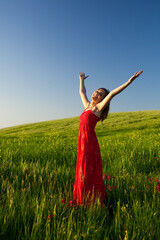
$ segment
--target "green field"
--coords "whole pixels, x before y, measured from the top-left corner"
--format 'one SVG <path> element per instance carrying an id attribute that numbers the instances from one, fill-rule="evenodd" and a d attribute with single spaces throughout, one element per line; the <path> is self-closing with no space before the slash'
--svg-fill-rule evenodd
<path id="1" fill-rule="evenodd" d="M 106 207 L 101 208 L 97 200 L 95 206 L 88 208 L 81 206 L 80 207 L 70 206 L 70 201 L 72 200 L 73 184 L 75 178 L 77 150 L 78 144 L 78 135 L 79 117 L 24 125 L 0 130 L 0 239 L 71 239 L 96 239 L 123 239 L 127 240 L 135 239 L 139 240 L 160 239 L 160 194 L 156 188 L 160 175 L 160 111 L 141 111 L 137 112 L 117 113 L 109 114 L 108 119 L 103 123 L 98 123 L 96 127 L 96 131 L 101 151 L 103 167 L 103 172 L 106 176 L 105 183 L 107 192 Z M 61 201 L 64 197 L 65 203 Z"/>

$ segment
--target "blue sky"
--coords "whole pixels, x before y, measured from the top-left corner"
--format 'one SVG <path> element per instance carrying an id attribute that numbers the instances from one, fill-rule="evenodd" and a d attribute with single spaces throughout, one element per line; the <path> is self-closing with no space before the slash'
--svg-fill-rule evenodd
<path id="1" fill-rule="evenodd" d="M 143 74 L 130 86 L 123 92 L 112 100 L 111 105 L 111 112 L 119 112 L 145 110 L 160 110 L 160 96 L 159 92 L 160 86 L 159 68 L 160 56 L 160 1 L 139 0 L 129 1 L 117 0 L 113 1 L 109 0 L 67 0 L 13 0 L 0 0 L 0 128 L 22 124 L 78 116 L 84 111 L 79 94 L 79 83 L 78 72 L 82 71 L 91 76 L 86 81 L 87 94 L 89 99 L 93 91 L 101 86 L 112 90 L 127 81 L 136 71 L 143 70 Z"/>

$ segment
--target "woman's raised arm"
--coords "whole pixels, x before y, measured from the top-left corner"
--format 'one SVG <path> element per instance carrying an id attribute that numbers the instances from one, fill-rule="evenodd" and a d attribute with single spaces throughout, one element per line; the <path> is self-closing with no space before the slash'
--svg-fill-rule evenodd
<path id="1" fill-rule="evenodd" d="M 143 71 L 141 71 L 139 72 L 137 74 L 137 72 L 125 83 L 117 88 L 113 90 L 99 103 L 97 105 L 98 110 L 101 111 L 108 105 L 112 98 L 121 92 L 133 82 Z"/>
<path id="2" fill-rule="evenodd" d="M 84 80 L 89 76 L 87 75 L 86 77 L 84 73 L 80 72 L 79 73 L 80 84 L 79 93 L 81 97 L 82 102 L 84 106 L 84 108 L 88 108 L 87 107 L 89 104 L 90 103 L 87 97 L 86 93 L 86 89 L 84 84 Z"/>

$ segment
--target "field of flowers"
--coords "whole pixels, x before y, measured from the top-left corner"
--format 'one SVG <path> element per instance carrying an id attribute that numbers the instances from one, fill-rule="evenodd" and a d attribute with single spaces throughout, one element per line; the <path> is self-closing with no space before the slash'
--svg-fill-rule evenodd
<path id="1" fill-rule="evenodd" d="M 96 131 L 101 151 L 103 166 L 103 176 L 107 192 L 106 207 L 100 207 L 98 200 L 95 205 L 89 208 L 81 206 L 77 207 L 72 205 L 72 199 L 73 185 L 75 177 L 78 140 L 78 135 L 79 117 L 38 123 L 19 126 L 0 130 L 0 239 L 66 239 L 70 240 L 77 239 L 105 239 L 114 240 L 118 239 L 129 240 L 138 239 L 136 240 L 160 239 L 160 122 L 160 111 L 141 111 L 137 112 L 117 113 L 111 113 L 106 121 L 97 124 Z"/>

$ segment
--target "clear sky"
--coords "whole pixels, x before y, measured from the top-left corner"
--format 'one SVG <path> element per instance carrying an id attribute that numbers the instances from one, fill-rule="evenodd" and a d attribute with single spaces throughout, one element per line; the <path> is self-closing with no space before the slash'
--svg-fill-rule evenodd
<path id="1" fill-rule="evenodd" d="M 112 100 L 111 107 L 111 112 L 137 111 L 140 110 L 160 110 L 160 10 L 160 0 L 113 0 L 23 0 L 0 0 L 0 128 L 22 124 L 78 116 L 84 111 L 79 94 L 79 83 L 78 72 L 82 71 L 91 76 L 86 81 L 87 94 L 89 99 L 93 91 L 101 86 L 112 90 L 127 81 L 136 71 L 143 70 L 143 74 L 130 86 L 119 95 Z"/>

